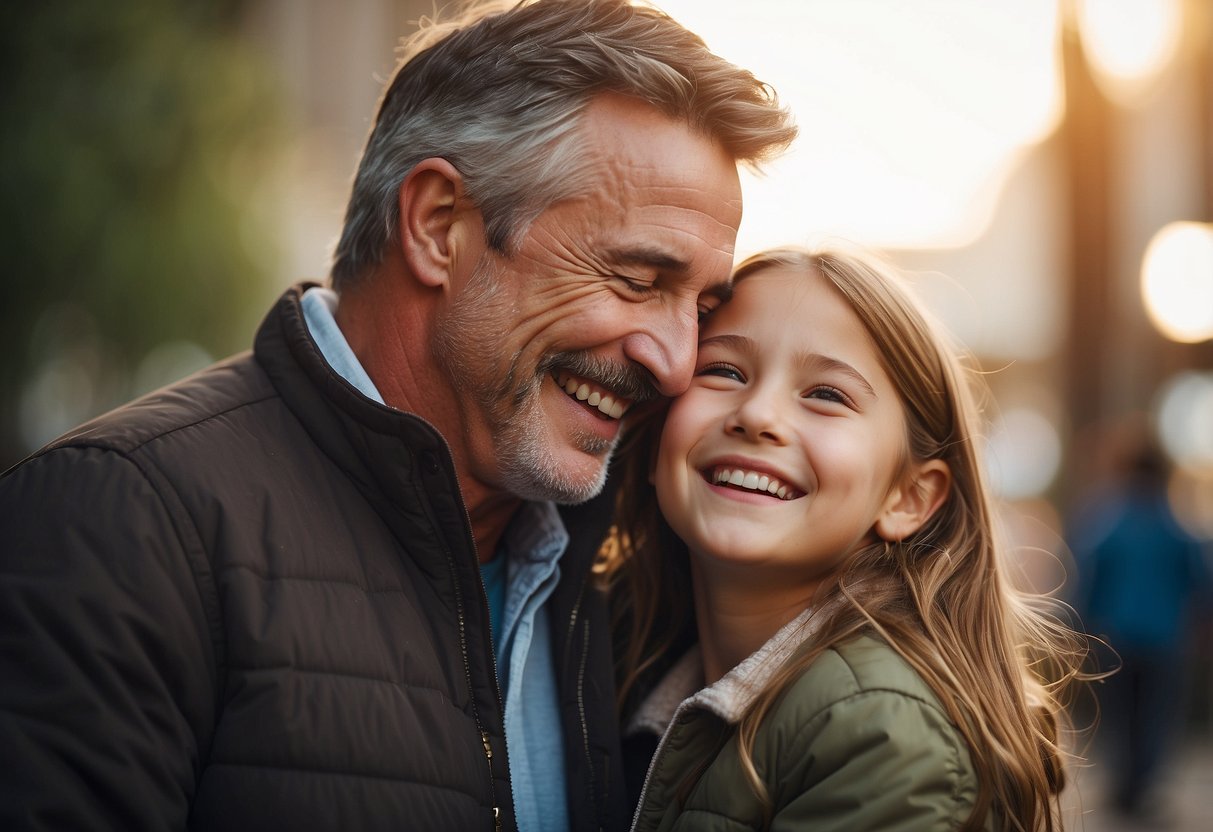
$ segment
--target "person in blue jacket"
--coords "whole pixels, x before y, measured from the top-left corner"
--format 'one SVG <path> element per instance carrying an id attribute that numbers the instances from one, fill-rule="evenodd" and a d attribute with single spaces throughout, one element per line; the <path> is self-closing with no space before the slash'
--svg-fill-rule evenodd
<path id="1" fill-rule="evenodd" d="M 1153 801 L 1159 774 L 1173 740 L 1176 718 L 1182 714 L 1186 651 L 1195 614 L 1207 605 L 1213 579 L 1202 544 L 1179 524 L 1169 504 L 1167 490 L 1169 467 L 1166 457 L 1145 431 L 1138 431 L 1121 457 L 1119 478 L 1089 499 L 1072 524 L 1070 539 L 1078 574 L 1074 603 L 1087 630 L 1101 638 L 1119 656 L 1110 660 L 1116 668 L 1101 686 L 1098 730 L 1107 749 L 1112 770 L 1111 787 L 1116 810 L 1128 815 L 1150 814 L 1158 809 Z"/>

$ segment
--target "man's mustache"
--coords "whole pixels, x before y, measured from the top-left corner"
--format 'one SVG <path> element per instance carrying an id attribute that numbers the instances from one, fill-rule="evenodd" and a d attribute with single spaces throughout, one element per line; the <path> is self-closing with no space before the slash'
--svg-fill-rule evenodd
<path id="1" fill-rule="evenodd" d="M 587 352 L 561 352 L 547 357 L 541 362 L 540 371 L 545 374 L 560 370 L 593 382 L 617 395 L 630 400 L 635 404 L 646 402 L 658 398 L 660 394 L 650 373 L 637 365 L 619 363 L 597 357 Z"/>

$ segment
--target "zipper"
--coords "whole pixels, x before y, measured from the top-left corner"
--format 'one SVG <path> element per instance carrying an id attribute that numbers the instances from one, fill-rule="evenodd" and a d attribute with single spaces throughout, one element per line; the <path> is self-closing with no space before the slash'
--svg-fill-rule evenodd
<path id="1" fill-rule="evenodd" d="M 490 737 L 484 729 L 476 702 L 475 691 L 472 678 L 466 632 L 466 623 L 463 588 L 459 578 L 454 556 L 439 525 L 431 514 L 429 518 L 438 538 L 443 544 L 443 550 L 455 591 L 456 607 L 461 655 L 474 723 L 482 741 L 489 777 L 491 807 L 494 819 L 494 829 L 498 832 L 502 829 L 501 809 L 497 798 L 495 777 L 493 770 L 493 755 Z M 456 490 L 464 515 L 464 528 L 466 539 L 470 546 L 474 562 L 480 563 L 475 540 L 471 533 L 471 520 L 456 477 Z M 502 703 L 497 666 L 490 634 L 488 651 L 493 675 L 493 686 L 500 712 L 504 721 L 504 707 Z M 485 622 L 489 619 L 486 599 L 484 604 Z M 503 732 L 502 743 L 506 743 Z M 423 504 L 429 505 L 426 499 Z"/>
<path id="2" fill-rule="evenodd" d="M 632 824 L 630 828 L 633 832 L 637 829 L 642 812 L 645 807 L 645 800 L 653 777 L 658 767 L 662 754 L 666 749 L 672 735 L 681 725 L 690 708 L 688 701 L 683 701 L 676 709 L 666 729 L 661 738 L 650 762 L 635 811 Z"/>
<path id="3" fill-rule="evenodd" d="M 592 757 L 589 741 L 588 722 L 586 718 L 584 699 L 584 684 L 590 635 L 588 620 L 583 625 L 582 646 L 578 663 L 576 690 L 576 699 L 583 743 L 583 750 L 589 776 L 589 793 L 591 801 L 591 807 L 595 817 L 600 817 L 600 803 L 596 790 L 596 770 Z M 577 600 L 570 614 L 568 635 L 566 639 L 566 667 L 575 635 L 579 613 L 589 580 L 588 573 L 583 579 Z"/>
<path id="4" fill-rule="evenodd" d="M 489 775 L 490 794 L 495 832 L 501 832 L 503 825 L 501 809 L 497 799 L 495 778 L 493 770 L 493 755 L 490 737 L 484 729 L 476 703 L 471 674 L 467 643 L 462 589 L 453 555 L 448 546 L 443 545 L 448 565 L 455 586 L 461 651 L 474 721 L 481 738 Z M 486 641 L 492 673 L 493 688 L 503 724 L 506 715 L 500 688 L 500 678 L 489 624 L 490 616 L 486 594 L 480 579 L 482 608 L 485 629 L 489 630 Z M 479 564 L 479 553 L 472 531 L 472 523 L 457 475 L 454 480 L 460 506 L 463 510 L 465 539 L 472 553 L 474 563 Z M 434 522 L 440 540 L 445 540 L 445 536 Z M 503 729 L 502 744 L 508 750 Z M 508 765 L 505 773 L 509 776 Z"/>
<path id="5" fill-rule="evenodd" d="M 427 494 L 421 494 L 420 504 L 428 508 L 427 517 L 437 539 L 441 542 L 451 578 L 454 585 L 461 657 L 463 664 L 473 719 L 481 739 L 489 774 L 490 799 L 496 832 L 501 832 L 503 825 L 501 808 L 498 802 L 493 765 L 493 755 L 490 737 L 485 730 L 479 714 L 472 677 L 466 632 L 467 628 L 462 585 L 459 579 L 456 562 L 444 530 L 434 517 L 434 511 Z M 484 614 L 484 629 L 489 631 L 487 640 L 494 692 L 503 723 L 505 711 L 500 689 L 500 682 L 489 622 L 490 618 L 486 596 L 481 582 L 482 607 Z M 459 505 L 463 509 L 465 541 L 469 544 L 474 563 L 479 564 L 479 557 L 466 500 L 452 466 L 443 465 L 453 482 Z M 451 459 L 450 446 L 435 427 L 419 417 L 419 421 L 431 430 L 446 449 L 447 460 Z M 503 729 L 501 743 L 509 755 Z M 508 781 L 509 774 L 507 762 L 506 775 Z"/>
<path id="6" fill-rule="evenodd" d="M 476 703 L 466 636 L 466 623 L 462 590 L 452 554 L 447 547 L 444 547 L 451 576 L 455 586 L 456 606 L 461 654 L 474 722 L 482 740 L 489 776 L 490 796 L 496 831 L 501 829 L 500 808 L 497 800 L 495 780 L 492 761 L 493 757 L 490 739 L 482 724 Z M 496 675 L 496 667 L 494 662 L 493 669 Z M 473 554 L 475 552 L 473 540 Z"/>
<path id="7" fill-rule="evenodd" d="M 487 733 L 481 729 L 481 737 L 486 757 L 489 763 L 491 781 L 492 779 L 492 760 L 493 756 L 490 739 Z M 494 828 L 497 832 L 501 832 L 502 826 L 500 808 L 495 805 L 492 808 L 494 820 Z M 492 802 L 496 803 L 495 796 Z"/>

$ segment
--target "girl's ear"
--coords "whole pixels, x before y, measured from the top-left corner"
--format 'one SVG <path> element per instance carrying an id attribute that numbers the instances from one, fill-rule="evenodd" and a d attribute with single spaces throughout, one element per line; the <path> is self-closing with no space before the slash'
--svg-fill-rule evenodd
<path id="1" fill-rule="evenodd" d="M 951 481 L 950 469 L 943 460 L 929 460 L 914 466 L 891 492 L 875 522 L 874 529 L 881 539 L 891 542 L 900 541 L 911 535 L 923 526 L 945 501 L 948 495 Z"/>
<path id="2" fill-rule="evenodd" d="M 456 168 L 443 158 L 427 158 L 413 167 L 403 181 L 398 193 L 400 213 L 399 226 L 399 244 L 411 274 L 423 285 L 439 289 L 450 281 L 454 258 L 456 214 L 456 202 L 462 188 L 462 179 Z"/>

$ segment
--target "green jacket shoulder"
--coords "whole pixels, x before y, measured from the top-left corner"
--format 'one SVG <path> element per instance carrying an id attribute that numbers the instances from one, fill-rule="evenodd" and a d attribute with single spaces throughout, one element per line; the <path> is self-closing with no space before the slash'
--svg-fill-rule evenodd
<path id="1" fill-rule="evenodd" d="M 885 642 L 865 635 L 825 652 L 802 672 L 768 714 L 756 737 L 753 760 L 771 798 L 771 830 L 833 831 L 886 830 L 909 832 L 958 829 L 976 805 L 977 781 L 965 742 L 921 677 Z M 709 708 L 681 709 L 663 741 L 653 765 L 637 817 L 637 830 L 744 830 L 765 828 L 763 806 L 746 779 L 737 750 L 734 726 Z M 703 774 L 690 786 L 688 778 L 701 770 Z"/>

